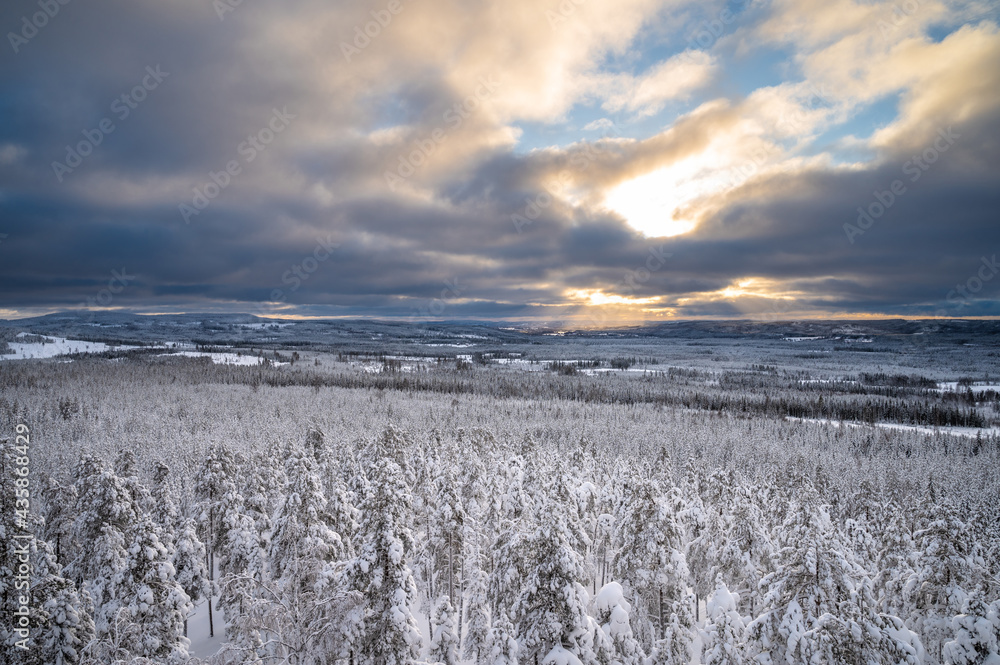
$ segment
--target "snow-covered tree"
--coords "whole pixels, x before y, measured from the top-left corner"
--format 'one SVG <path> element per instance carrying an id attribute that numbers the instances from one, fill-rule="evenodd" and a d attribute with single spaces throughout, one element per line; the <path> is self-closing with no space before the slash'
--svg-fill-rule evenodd
<path id="1" fill-rule="evenodd" d="M 127 556 L 121 569 L 113 580 L 115 598 L 118 602 L 114 621 L 123 627 L 127 636 L 126 647 L 133 655 L 163 661 L 168 660 L 182 662 L 188 657 L 189 642 L 183 635 L 184 622 L 192 608 L 191 601 L 176 579 L 176 574 L 167 549 L 159 540 L 156 526 L 147 518 L 136 524 L 127 546 Z"/>
<path id="2" fill-rule="evenodd" d="M 180 526 L 180 514 L 170 482 L 170 467 L 163 462 L 158 462 L 154 469 L 152 486 L 149 493 L 150 499 L 147 511 L 153 522 L 159 526 L 163 544 L 169 548 L 173 547 L 176 529 Z"/>
<path id="3" fill-rule="evenodd" d="M 750 490 L 741 484 L 726 499 L 726 506 L 718 522 L 713 523 L 717 530 L 711 537 L 717 544 L 713 545 L 714 575 L 720 575 L 727 585 L 734 585 L 739 599 L 741 612 L 752 614 L 760 601 L 759 581 L 770 570 L 773 547 L 762 511 Z"/>
<path id="4" fill-rule="evenodd" d="M 995 601 L 990 605 L 986 604 L 978 592 L 969 596 L 963 609 L 963 613 L 954 617 L 952 624 L 954 638 L 943 645 L 944 662 L 948 665 L 1000 665 L 1000 601 Z"/>
<path id="5" fill-rule="evenodd" d="M 326 501 L 319 478 L 315 472 L 313 459 L 303 450 L 291 450 L 285 464 L 287 481 L 279 507 L 275 514 L 269 554 L 271 573 L 275 579 L 294 583 L 303 588 L 312 588 L 323 573 L 324 565 L 334 562 L 344 554 L 344 547 L 340 535 L 331 529 L 329 516 L 326 512 Z"/>
<path id="6" fill-rule="evenodd" d="M 236 462 L 232 453 L 227 446 L 215 445 L 210 449 L 195 478 L 194 487 L 194 494 L 199 503 L 198 522 L 204 536 L 203 541 L 206 547 L 207 566 L 211 585 L 208 607 L 209 633 L 214 636 L 213 604 L 212 597 L 215 592 L 215 556 L 227 541 L 227 528 L 228 522 L 225 517 L 234 513 L 242 503 L 242 498 L 237 491 L 235 479 Z"/>
<path id="7" fill-rule="evenodd" d="M 188 596 L 192 604 L 197 604 L 210 597 L 211 585 L 205 558 L 205 546 L 198 537 L 196 524 L 193 519 L 188 519 L 181 523 L 173 544 L 172 562 L 175 570 L 177 582 Z M 184 624 L 184 635 L 187 636 L 187 618 L 185 615 Z"/>
<path id="8" fill-rule="evenodd" d="M 543 499 L 537 506 L 536 526 L 527 543 L 530 554 L 528 572 L 515 608 L 520 639 L 520 658 L 525 661 L 535 657 L 545 657 L 563 649 L 586 665 L 596 661 L 593 632 L 596 626 L 587 613 L 589 594 L 580 582 L 584 577 L 582 557 L 573 545 L 576 536 L 571 532 L 561 505 Z"/>
<path id="9" fill-rule="evenodd" d="M 903 508 L 895 502 L 890 502 L 887 508 L 887 516 L 880 528 L 880 548 L 875 558 L 877 572 L 873 581 L 881 611 L 890 615 L 903 616 L 906 611 L 903 591 L 913 572 L 911 558 L 915 548 L 912 536 L 907 525 Z"/>
<path id="10" fill-rule="evenodd" d="M 410 529 L 411 511 L 411 496 L 399 465 L 392 460 L 383 458 L 375 462 L 370 471 L 370 487 L 362 505 L 362 518 L 359 530 L 359 549 L 355 558 L 348 563 L 346 574 L 353 589 L 360 591 L 364 598 L 363 633 L 355 647 L 360 663 L 379 665 L 406 665 L 419 653 L 421 637 L 410 608 L 415 599 L 416 589 L 407 558 L 413 547 L 413 537 Z"/>
<path id="11" fill-rule="evenodd" d="M 75 554 L 66 570 L 80 582 L 86 580 L 91 582 L 110 579 L 117 571 L 115 562 L 124 555 L 123 550 L 126 534 L 130 533 L 139 520 L 139 510 L 130 487 L 125 483 L 102 461 L 90 456 L 84 456 L 75 469 L 77 502 L 76 517 L 73 522 L 72 535 Z M 94 600 L 99 606 L 103 603 L 99 594 L 94 594 Z"/>
<path id="12" fill-rule="evenodd" d="M 16 665 L 41 665 L 51 663 L 75 664 L 80 662 L 82 648 L 93 636 L 93 623 L 88 612 L 87 604 L 72 581 L 65 578 L 51 545 L 35 536 L 44 531 L 44 520 L 31 510 L 31 477 L 21 474 L 21 469 L 27 468 L 30 460 L 16 439 L 0 441 L 0 610 L 5 618 L 0 624 L 0 662 Z"/>
<path id="13" fill-rule="evenodd" d="M 519 644 L 516 638 L 515 628 L 505 612 L 501 611 L 494 619 L 489 635 L 489 650 L 483 662 L 489 665 L 518 665 Z"/>
<path id="14" fill-rule="evenodd" d="M 633 633 L 630 618 L 631 605 L 625 600 L 623 588 L 618 582 L 610 582 L 601 588 L 594 600 L 595 618 L 611 645 L 614 656 L 613 665 L 639 665 L 645 658 L 640 645 Z"/>
<path id="15" fill-rule="evenodd" d="M 75 665 L 82 660 L 83 650 L 94 636 L 94 624 L 88 610 L 86 599 L 76 588 L 72 581 L 55 575 L 49 579 L 48 583 L 37 586 L 34 598 L 35 602 L 39 603 L 48 620 L 40 629 L 35 641 L 41 647 L 38 651 L 39 663 L 55 663 L 63 665 Z"/>
<path id="16" fill-rule="evenodd" d="M 824 507 L 817 505 L 812 487 L 802 489 L 803 500 L 791 507 L 782 529 L 784 545 L 775 557 L 775 570 L 761 580 L 761 587 L 766 590 L 763 602 L 763 612 L 747 626 L 748 655 L 764 665 L 791 662 L 865 663 L 871 665 L 895 665 L 919 662 L 922 651 L 918 640 L 897 618 L 880 616 L 864 571 L 837 539 L 836 532 Z"/>
<path id="17" fill-rule="evenodd" d="M 634 485 L 630 494 L 623 502 L 617 522 L 617 550 L 613 564 L 616 576 L 622 581 L 626 594 L 634 594 L 635 604 L 644 610 L 639 616 L 647 621 L 652 620 L 654 628 L 652 636 L 647 633 L 645 641 L 653 656 L 658 654 L 659 662 L 668 662 L 672 659 L 689 660 L 694 619 L 692 607 L 694 600 L 687 590 L 688 572 L 682 548 L 682 533 L 674 518 L 669 502 L 658 494 L 656 485 L 648 479 L 639 479 Z M 662 641 L 654 651 L 652 643 Z"/>
<path id="18" fill-rule="evenodd" d="M 953 507 L 947 501 L 925 507 L 928 520 L 925 527 L 913 534 L 918 549 L 912 558 L 913 570 L 902 590 L 907 624 L 920 635 L 925 649 L 939 662 L 942 658 L 943 644 L 952 637 L 952 618 L 961 613 L 970 592 L 978 586 L 983 576 L 983 563 L 966 524 L 958 518 Z"/>
<path id="19" fill-rule="evenodd" d="M 325 500 L 312 456 L 302 449 L 292 449 L 287 452 L 284 475 L 286 482 L 275 516 L 267 566 L 260 560 L 262 540 L 256 530 L 256 522 L 244 516 L 228 518 L 227 537 L 231 551 L 226 554 L 222 596 L 220 600 L 230 621 L 229 635 L 232 642 L 227 651 L 244 657 L 259 656 L 296 664 L 319 663 L 348 656 L 346 647 L 352 634 L 352 615 L 360 598 L 346 589 L 341 558 L 344 552 L 341 538 L 329 528 Z"/>
<path id="20" fill-rule="evenodd" d="M 487 596 L 487 574 L 476 566 L 470 573 L 464 604 L 467 621 L 462 642 L 462 652 L 463 658 L 477 664 L 486 662 L 489 650 L 489 636 L 491 624 L 491 614 Z"/>
<path id="21" fill-rule="evenodd" d="M 77 502 L 76 488 L 71 484 L 65 484 L 47 475 L 43 480 L 41 493 L 44 498 L 44 509 L 42 513 L 44 520 L 44 532 L 41 538 L 52 543 L 56 558 L 61 564 L 65 563 L 63 553 L 70 535 L 75 514 L 74 512 Z"/>
<path id="22" fill-rule="evenodd" d="M 447 595 L 442 595 L 435 605 L 431 623 L 433 627 L 429 648 L 429 656 L 433 661 L 447 665 L 456 665 L 459 657 L 459 639 L 457 633 L 457 622 L 455 611 L 450 602 Z"/>
<path id="23" fill-rule="evenodd" d="M 719 576 L 716 583 L 716 588 L 706 602 L 706 623 L 701 631 L 703 644 L 702 658 L 704 665 L 742 665 L 747 662 L 745 651 L 746 627 L 742 618 L 738 611 L 739 597 L 728 589 Z"/>
<path id="24" fill-rule="evenodd" d="M 457 591 L 462 585 L 463 552 L 464 526 L 467 518 L 461 499 L 454 472 L 447 467 L 438 466 L 434 480 L 435 495 L 433 501 L 434 509 L 430 517 L 428 542 L 433 558 L 432 580 L 431 590 L 448 595 L 450 603 L 454 605 L 458 602 Z"/>

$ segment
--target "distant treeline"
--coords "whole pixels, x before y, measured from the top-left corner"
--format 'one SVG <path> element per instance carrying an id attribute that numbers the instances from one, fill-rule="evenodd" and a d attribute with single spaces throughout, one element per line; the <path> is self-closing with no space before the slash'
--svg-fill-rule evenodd
<path id="1" fill-rule="evenodd" d="M 989 427 L 996 419 L 989 404 L 996 396 L 979 394 L 980 409 L 969 392 L 941 393 L 910 387 L 919 381 L 895 381 L 893 386 L 866 386 L 860 383 L 815 384 L 794 382 L 782 377 L 752 372 L 742 373 L 726 372 L 715 385 L 690 372 L 668 370 L 643 373 L 603 373 L 592 375 L 566 370 L 567 364 L 550 368 L 555 371 L 533 372 L 499 368 L 463 369 L 440 368 L 417 372 L 390 371 L 366 372 L 353 368 L 319 368 L 297 364 L 294 369 L 259 366 L 213 365 L 208 358 L 144 357 L 132 355 L 129 369 L 94 359 L 79 360 L 72 371 L 86 371 L 85 367 L 99 363 L 109 371 L 162 371 L 162 365 L 169 362 L 172 375 L 192 383 L 214 383 L 280 387 L 300 386 L 428 392 L 452 395 L 471 394 L 502 398 L 551 399 L 614 404 L 651 404 L 724 413 L 853 421 L 869 423 L 884 422 L 929 426 Z M 26 366 L 11 364 L 0 370 L 0 388 L 46 381 L 45 365 Z M 816 396 L 817 385 L 827 386 L 826 391 Z"/>

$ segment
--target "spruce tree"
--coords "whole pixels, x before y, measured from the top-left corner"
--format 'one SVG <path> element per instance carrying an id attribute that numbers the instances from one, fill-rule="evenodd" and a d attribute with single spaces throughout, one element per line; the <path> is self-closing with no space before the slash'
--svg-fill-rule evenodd
<path id="1" fill-rule="evenodd" d="M 748 662 L 745 653 L 746 627 L 742 618 L 738 611 L 739 597 L 728 589 L 720 577 L 717 578 L 715 590 L 708 599 L 706 605 L 706 623 L 701 631 L 703 646 L 702 658 L 705 665 L 743 665 Z"/>
<path id="2" fill-rule="evenodd" d="M 459 656 L 459 639 L 457 633 L 457 622 L 455 611 L 450 602 L 447 595 L 441 595 L 435 605 L 431 623 L 433 627 L 429 648 L 429 655 L 432 660 L 443 665 L 457 665 Z"/>
<path id="3" fill-rule="evenodd" d="M 574 546 L 577 537 L 570 530 L 562 506 L 547 499 L 537 504 L 536 527 L 527 542 L 529 553 L 528 575 L 523 583 L 523 589 L 515 606 L 522 661 L 537 657 L 544 659 L 565 649 L 575 658 L 586 664 L 596 661 L 593 635 L 596 626 L 587 613 L 589 594 L 580 582 L 585 576 L 582 557 Z"/>
<path id="4" fill-rule="evenodd" d="M 980 584 L 984 573 L 982 559 L 965 523 L 959 519 L 953 506 L 946 499 L 940 503 L 929 502 L 923 511 L 926 526 L 914 534 L 917 550 L 913 557 L 913 571 L 907 580 L 903 589 L 905 619 L 908 625 L 920 634 L 925 649 L 940 662 L 944 643 L 952 637 L 952 618 L 961 613 L 969 594 Z"/>
<path id="5" fill-rule="evenodd" d="M 407 559 L 413 548 L 413 537 L 410 529 L 411 511 L 411 495 L 398 464 L 387 457 L 375 462 L 371 470 L 370 485 L 362 506 L 358 554 L 348 564 L 346 573 L 352 588 L 360 592 L 364 598 L 363 631 L 359 640 L 354 646 L 359 662 L 365 665 L 408 665 L 419 653 L 421 637 L 410 608 L 416 597 L 416 588 Z"/>
<path id="6" fill-rule="evenodd" d="M 815 491 L 808 485 L 802 492 L 803 498 L 790 509 L 782 529 L 784 545 L 775 557 L 775 571 L 761 579 L 761 587 L 766 590 L 762 613 L 747 626 L 748 655 L 763 663 L 799 662 L 864 663 L 871 665 L 895 665 L 918 662 L 921 656 L 919 642 L 896 618 L 880 615 L 865 572 L 838 539 L 825 507 L 817 505 Z"/>
<path id="7" fill-rule="evenodd" d="M 945 642 L 942 649 L 944 661 L 947 665 L 994 665 L 1000 663 L 1000 599 L 987 606 L 980 593 L 973 593 L 967 599 L 962 612 L 952 620 L 953 639 Z"/>

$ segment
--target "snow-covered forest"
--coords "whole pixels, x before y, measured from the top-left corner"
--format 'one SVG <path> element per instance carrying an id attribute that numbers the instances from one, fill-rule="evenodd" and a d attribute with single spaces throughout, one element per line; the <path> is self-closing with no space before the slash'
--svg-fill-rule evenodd
<path id="1" fill-rule="evenodd" d="M 594 665 L 789 663 L 998 665 L 1000 657 L 1000 439 L 994 432 L 996 392 L 969 389 L 948 400 L 934 381 L 888 374 L 821 382 L 761 366 L 710 378 L 694 369 L 625 374 L 636 361 L 574 363 L 554 362 L 537 371 L 454 358 L 405 373 L 392 358 L 281 352 L 258 366 L 226 366 L 201 358 L 142 355 L 6 362 L 0 365 L 0 431 L 4 432 L 0 497 L 0 594 L 4 664 L 188 663 Z M 31 562 L 28 649 L 18 648 L 19 566 L 26 551 Z M 17 502 L 19 489 L 30 489 L 30 511 Z"/>

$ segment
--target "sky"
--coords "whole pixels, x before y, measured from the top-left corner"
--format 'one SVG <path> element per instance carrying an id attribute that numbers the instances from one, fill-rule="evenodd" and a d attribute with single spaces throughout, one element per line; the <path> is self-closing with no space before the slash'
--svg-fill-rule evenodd
<path id="1" fill-rule="evenodd" d="M 584 326 L 706 318 L 1000 317 L 1000 8 L 996 3 L 929 0 L 735 0 L 381 0 L 344 2 L 311 0 L 7 0 L 0 13 L 0 319 L 76 309 L 145 313 L 242 312 L 266 316 L 519 321 Z"/>

